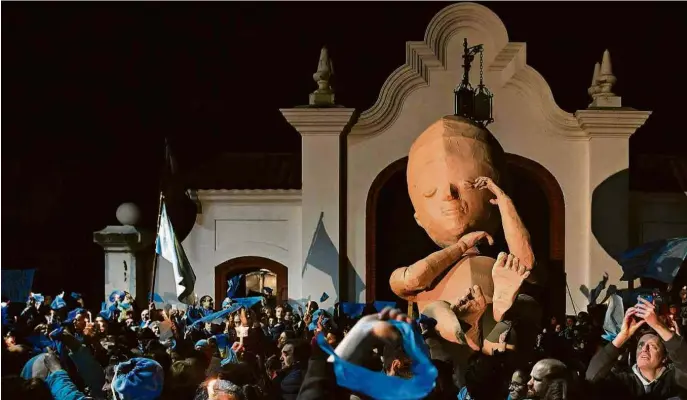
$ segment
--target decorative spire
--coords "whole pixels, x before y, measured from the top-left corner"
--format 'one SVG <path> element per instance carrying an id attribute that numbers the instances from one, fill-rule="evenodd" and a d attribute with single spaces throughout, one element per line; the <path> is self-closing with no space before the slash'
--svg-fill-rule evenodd
<path id="1" fill-rule="evenodd" d="M 592 108 L 621 108 L 621 97 L 614 94 L 612 90 L 613 86 L 618 79 L 613 75 L 610 54 L 609 50 L 604 50 L 601 64 L 596 63 L 594 71 L 592 86 L 587 90 L 593 100 L 589 107 Z"/>
<path id="2" fill-rule="evenodd" d="M 330 79 L 334 74 L 332 61 L 329 57 L 327 48 L 323 47 L 321 50 L 317 71 L 313 74 L 313 78 L 318 85 L 318 89 L 311 93 L 309 99 L 309 105 L 316 107 L 328 107 L 336 105 L 334 101 L 335 97 L 334 91 L 330 84 Z"/>

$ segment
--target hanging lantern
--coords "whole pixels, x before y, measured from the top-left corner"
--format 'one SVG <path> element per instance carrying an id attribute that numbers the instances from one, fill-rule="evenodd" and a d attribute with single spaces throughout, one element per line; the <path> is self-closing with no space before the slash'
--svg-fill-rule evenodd
<path id="1" fill-rule="evenodd" d="M 464 59 L 463 70 L 463 77 L 461 82 L 454 92 L 454 115 L 463 117 L 471 120 L 481 125 L 485 126 L 492 122 L 493 96 L 483 83 L 483 45 L 478 45 L 468 48 L 467 39 L 464 39 L 464 53 L 462 57 Z M 480 82 L 475 90 L 471 85 L 469 79 L 469 72 L 476 53 L 480 53 Z"/>

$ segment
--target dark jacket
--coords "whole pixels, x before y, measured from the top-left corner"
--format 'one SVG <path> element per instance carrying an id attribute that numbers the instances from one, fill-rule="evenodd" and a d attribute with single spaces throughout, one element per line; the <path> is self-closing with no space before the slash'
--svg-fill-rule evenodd
<path id="1" fill-rule="evenodd" d="M 611 371 L 622 351 L 611 343 L 600 349 L 591 360 L 586 373 L 586 379 L 589 384 L 589 389 L 593 395 L 603 399 L 614 398 L 632 400 L 632 399 L 651 400 L 661 400 L 673 397 L 687 398 L 687 344 L 684 339 L 676 335 L 664 344 L 669 356 L 673 363 L 654 381 L 646 387 L 640 378 L 635 372 Z"/>
<path id="2" fill-rule="evenodd" d="M 297 397 L 306 375 L 306 366 L 298 362 L 290 367 L 286 368 L 279 373 L 275 379 L 274 382 L 280 393 L 280 397 L 284 400 L 296 400 Z"/>

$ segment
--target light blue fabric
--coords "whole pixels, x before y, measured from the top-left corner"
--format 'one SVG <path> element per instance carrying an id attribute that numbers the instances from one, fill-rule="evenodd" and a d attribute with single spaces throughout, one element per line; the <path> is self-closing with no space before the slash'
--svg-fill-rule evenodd
<path id="1" fill-rule="evenodd" d="M 193 321 L 191 326 L 195 326 L 207 322 L 221 324 L 226 318 L 230 314 L 238 310 L 242 307 L 241 304 L 233 304 L 231 307 L 225 310 L 221 310 L 217 312 L 210 314 Z"/>
<path id="2" fill-rule="evenodd" d="M 377 312 L 381 312 L 383 309 L 387 307 L 396 308 L 396 302 L 386 301 L 374 301 L 373 305 L 377 311 Z"/>
<path id="3" fill-rule="evenodd" d="M 232 298 L 232 303 L 238 304 L 242 307 L 249 309 L 262 301 L 263 297 L 259 296 L 254 296 L 256 297 Z"/>
<path id="4" fill-rule="evenodd" d="M 393 320 L 388 322 L 400 331 L 402 337 L 404 352 L 410 357 L 412 364 L 411 368 L 413 376 L 410 380 L 394 376 L 388 376 L 382 373 L 369 370 L 361 366 L 353 364 L 340 358 L 326 341 L 325 337 L 321 334 L 317 336 L 317 342 L 321 349 L 334 358 L 334 371 L 338 385 L 378 400 L 412 400 L 425 398 L 434 388 L 438 372 L 428 356 L 426 347 L 420 334 L 408 323 Z M 371 330 L 374 325 L 368 324 L 360 327 L 364 330 Z"/>
<path id="5" fill-rule="evenodd" d="M 362 315 L 363 312 L 366 305 L 365 303 L 361 303 L 341 302 L 341 309 L 344 314 L 352 318 L 356 318 Z"/>
<path id="6" fill-rule="evenodd" d="M 45 300 L 44 296 L 42 294 L 38 293 L 34 293 L 28 298 L 33 298 L 36 302 L 37 303 L 43 303 Z"/>
<path id="7" fill-rule="evenodd" d="M 628 251 L 620 255 L 617 260 L 623 269 L 624 273 L 620 280 L 628 281 L 640 277 L 652 278 L 667 283 L 672 283 L 676 277 L 682 263 L 687 257 L 687 237 L 679 237 L 681 238 L 666 239 L 648 243 Z"/>
<path id="8" fill-rule="evenodd" d="M 319 318 L 323 311 L 322 309 L 317 309 L 312 315 L 312 320 L 308 327 L 309 331 L 315 331 L 317 328 L 317 322 Z"/>
<path id="9" fill-rule="evenodd" d="M 62 309 L 63 308 L 67 306 L 66 302 L 64 300 L 62 295 L 57 295 L 51 304 L 51 309 L 56 310 Z"/>
<path id="10" fill-rule="evenodd" d="M 227 281 L 228 285 L 227 291 L 226 293 L 227 297 L 231 298 L 235 297 L 239 288 L 241 280 L 243 276 L 244 275 L 241 274 L 234 276 L 230 279 Z"/>
<path id="11" fill-rule="evenodd" d="M 55 400 L 84 400 L 89 398 L 81 392 L 78 389 L 70 379 L 66 371 L 61 370 L 49 374 L 45 381 L 49 387 L 52 395 Z"/>
<path id="12" fill-rule="evenodd" d="M 606 340 L 611 341 L 617 336 L 621 329 L 624 318 L 624 307 L 622 298 L 618 294 L 614 294 L 609 297 L 609 301 L 603 325 L 605 333 L 602 337 Z"/>
<path id="13" fill-rule="evenodd" d="M 117 297 L 119 297 L 119 300 L 122 300 L 124 298 L 125 294 L 126 293 L 120 290 L 115 290 L 110 294 L 108 298 L 110 303 L 114 303 L 115 302 Z"/>
<path id="14" fill-rule="evenodd" d="M 162 391 L 163 387 L 164 372 L 160 364 L 153 360 L 144 358 L 133 358 L 117 365 L 115 369 L 115 375 L 111 384 L 113 389 L 118 395 L 121 400 L 153 400 L 158 399 Z"/>
<path id="15" fill-rule="evenodd" d="M 329 300 L 329 295 L 325 292 L 324 291 L 320 298 L 320 302 L 325 302 L 328 298 Z"/>

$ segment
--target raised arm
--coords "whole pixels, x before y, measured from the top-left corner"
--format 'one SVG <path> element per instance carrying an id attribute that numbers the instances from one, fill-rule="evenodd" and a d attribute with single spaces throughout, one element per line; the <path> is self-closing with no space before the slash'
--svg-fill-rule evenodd
<path id="1" fill-rule="evenodd" d="M 413 301 L 416 294 L 431 287 L 432 283 L 445 271 L 456 263 L 469 249 L 473 247 L 479 242 L 485 239 L 492 245 L 493 241 L 492 237 L 485 232 L 472 232 L 465 235 L 455 244 L 441 250 L 435 252 L 408 267 L 402 267 L 397 269 L 391 274 L 390 281 L 390 285 L 393 292 L 398 296 L 406 300 Z"/>
<path id="2" fill-rule="evenodd" d="M 535 259 L 531 244 L 530 236 L 528 231 L 520 218 L 514 205 L 510 197 L 488 177 L 478 177 L 473 184 L 476 189 L 491 191 L 494 194 L 495 198 L 489 201 L 493 204 L 498 206 L 500 213 L 505 237 L 508 248 L 508 252 L 518 258 L 521 265 L 524 265 L 528 270 L 532 270 L 535 265 Z M 546 271 L 542 270 L 532 271 L 527 280 L 532 283 L 542 283 L 545 279 L 545 275 Z"/>

